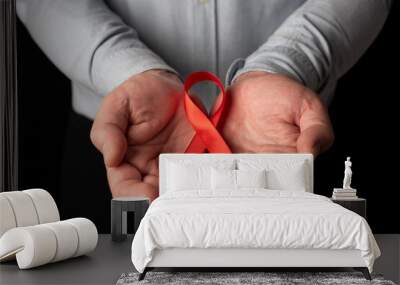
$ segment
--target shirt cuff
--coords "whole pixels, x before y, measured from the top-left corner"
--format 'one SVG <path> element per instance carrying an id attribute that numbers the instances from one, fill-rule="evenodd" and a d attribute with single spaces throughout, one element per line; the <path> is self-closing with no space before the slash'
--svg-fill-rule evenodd
<path id="1" fill-rule="evenodd" d="M 135 48 L 133 49 L 125 49 L 114 53 L 110 56 L 103 60 L 99 60 L 95 63 L 93 63 L 91 78 L 92 78 L 93 85 L 98 93 L 103 96 L 106 95 L 130 77 L 143 72 L 154 69 L 160 69 L 169 71 L 179 75 L 173 68 L 168 65 L 157 55 L 148 49 Z"/>
<path id="2" fill-rule="evenodd" d="M 242 59 L 235 60 L 228 70 L 227 79 L 227 85 L 230 85 L 238 77 L 246 72 L 255 71 L 264 71 L 266 72 L 285 75 L 310 88 L 315 91 L 318 91 L 319 87 L 321 81 L 313 65 L 308 57 L 294 49 L 289 47 L 276 46 L 267 49 L 259 50 L 249 56 L 246 60 Z"/>

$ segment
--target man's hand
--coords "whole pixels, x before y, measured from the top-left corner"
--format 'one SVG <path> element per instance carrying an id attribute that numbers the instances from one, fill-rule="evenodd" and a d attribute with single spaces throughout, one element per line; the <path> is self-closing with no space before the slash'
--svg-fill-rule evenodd
<path id="1" fill-rule="evenodd" d="M 133 76 L 105 97 L 95 119 L 91 132 L 91 140 L 104 157 L 110 189 L 114 197 L 121 196 L 147 196 L 151 201 L 158 196 L 158 157 L 161 152 L 183 152 L 194 135 L 194 131 L 187 120 L 184 112 L 182 96 L 183 85 L 174 74 L 159 70 L 152 70 Z"/>
<path id="2" fill-rule="evenodd" d="M 230 110 L 221 127 L 224 138 L 234 152 L 253 152 L 257 153 L 268 152 L 288 153 L 290 152 L 313 153 L 315 156 L 329 148 L 333 142 L 334 136 L 327 110 L 314 92 L 286 76 L 273 74 L 265 72 L 248 72 L 238 77 L 228 90 Z"/>

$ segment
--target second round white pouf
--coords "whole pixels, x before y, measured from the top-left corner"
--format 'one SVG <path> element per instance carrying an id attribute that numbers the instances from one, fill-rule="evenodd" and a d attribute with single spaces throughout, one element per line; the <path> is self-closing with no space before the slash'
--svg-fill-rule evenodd
<path id="1" fill-rule="evenodd" d="M 28 194 L 32 200 L 34 204 L 38 218 L 38 223 L 41 224 L 55 222 L 60 220 L 59 212 L 56 204 L 52 196 L 46 190 L 40 189 L 28 189 L 21 192 Z"/>
<path id="2" fill-rule="evenodd" d="M 17 226 L 15 218 L 12 207 L 11 207 L 10 203 L 7 198 L 1 195 L 1 192 L 0 195 L 0 237 L 6 232 L 10 229 L 14 228 Z"/>

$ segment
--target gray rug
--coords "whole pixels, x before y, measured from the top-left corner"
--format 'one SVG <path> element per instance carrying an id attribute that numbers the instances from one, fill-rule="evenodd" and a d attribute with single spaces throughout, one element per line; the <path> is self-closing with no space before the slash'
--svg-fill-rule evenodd
<path id="1" fill-rule="evenodd" d="M 220 284 L 224 285 L 247 284 L 285 285 L 310 284 L 321 284 L 338 285 L 357 284 L 396 285 L 392 281 L 384 280 L 381 275 L 372 275 L 373 281 L 366 280 L 361 273 L 357 272 L 267 272 L 148 272 L 144 280 L 138 282 L 138 273 L 134 273 L 122 274 L 116 285 L 131 285 L 138 284 L 142 285 L 149 284 L 155 284 L 159 285 L 168 284 L 174 285 L 195 284 L 211 284 L 216 285 Z"/>

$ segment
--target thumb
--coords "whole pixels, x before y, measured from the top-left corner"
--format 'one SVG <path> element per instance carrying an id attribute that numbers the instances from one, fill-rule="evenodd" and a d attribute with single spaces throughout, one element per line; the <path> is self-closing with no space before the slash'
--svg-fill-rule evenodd
<path id="1" fill-rule="evenodd" d="M 120 104 L 122 102 L 115 102 L 116 99 L 112 96 L 105 98 L 97 114 L 91 130 L 90 137 L 92 142 L 99 151 L 103 154 L 105 165 L 108 167 L 114 167 L 119 165 L 125 156 L 127 149 L 127 141 L 125 133 L 128 123 L 127 117 L 128 119 L 127 109 Z"/>
<path id="2" fill-rule="evenodd" d="M 320 125 L 314 125 L 309 127 L 301 132 L 299 137 L 297 141 L 297 151 L 300 153 L 311 153 L 315 157 L 329 148 L 332 144 L 334 139 L 333 136 L 333 132 L 330 126 L 322 124 Z"/>
<path id="3" fill-rule="evenodd" d="M 318 97 L 313 93 L 307 93 L 310 95 L 303 100 L 302 112 L 299 123 L 300 133 L 297 143 L 297 151 L 301 153 L 312 153 L 315 157 L 329 148 L 333 144 L 334 138 L 334 134 L 327 109 L 326 108 Z"/>

